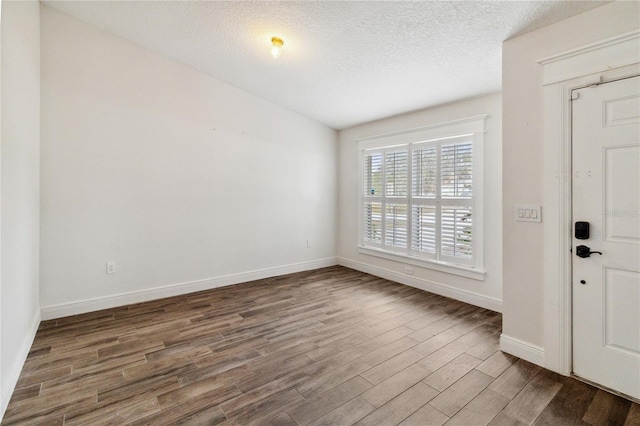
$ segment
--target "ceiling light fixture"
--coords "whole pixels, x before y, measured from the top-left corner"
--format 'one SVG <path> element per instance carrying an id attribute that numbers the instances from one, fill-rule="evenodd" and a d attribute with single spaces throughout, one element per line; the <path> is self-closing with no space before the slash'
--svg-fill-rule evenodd
<path id="1" fill-rule="evenodd" d="M 280 57 L 282 53 L 283 44 L 284 44 L 283 40 L 277 37 L 272 37 L 271 42 L 272 42 L 272 46 L 271 53 L 275 60 L 276 59 Z"/>

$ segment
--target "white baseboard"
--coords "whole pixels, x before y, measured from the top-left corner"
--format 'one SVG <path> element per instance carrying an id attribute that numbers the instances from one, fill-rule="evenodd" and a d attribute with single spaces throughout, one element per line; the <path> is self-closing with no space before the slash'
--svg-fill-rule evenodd
<path id="1" fill-rule="evenodd" d="M 246 272 L 169 285 L 150 289 L 124 293 L 109 296 L 77 301 L 58 305 L 42 307 L 41 312 L 42 320 L 47 320 L 121 306 L 185 294 L 267 278 L 337 265 L 337 257 L 327 258 Z"/>
<path id="2" fill-rule="evenodd" d="M 338 264 L 353 269 L 390 280 L 454 299 L 497 312 L 502 312 L 502 302 L 501 300 L 447 285 L 409 275 L 403 274 L 383 268 L 345 258 L 339 257 Z"/>
<path id="3" fill-rule="evenodd" d="M 500 335 L 500 350 L 540 366 L 544 366 L 544 348 L 503 334 Z"/>
<path id="4" fill-rule="evenodd" d="M 0 402 L 0 419 L 2 419 L 9 403 L 11 397 L 16 386 L 26 360 L 33 343 L 41 321 L 41 314 L 37 309 L 28 331 L 22 344 L 18 351 L 9 371 L 5 373 L 3 371 L 3 381 L 1 389 Z"/>

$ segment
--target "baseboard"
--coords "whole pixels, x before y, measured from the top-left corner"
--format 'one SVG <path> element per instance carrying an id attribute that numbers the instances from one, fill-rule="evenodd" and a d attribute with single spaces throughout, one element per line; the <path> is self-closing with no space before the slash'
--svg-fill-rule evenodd
<path id="1" fill-rule="evenodd" d="M 498 299 L 454 287 L 444 284 L 409 275 L 403 274 L 376 266 L 341 257 L 338 257 L 338 264 L 353 269 L 403 284 L 417 288 L 467 303 L 497 312 L 502 312 L 502 301 Z"/>
<path id="2" fill-rule="evenodd" d="M 321 259 L 240 273 L 174 284 L 145 290 L 123 293 L 115 295 L 43 307 L 41 311 L 42 320 L 47 320 L 121 306 L 185 294 L 267 278 L 337 265 L 337 257 Z"/>
<path id="3" fill-rule="evenodd" d="M 41 321 L 41 315 L 40 311 L 36 310 L 34 317 L 21 347 L 20 347 L 9 372 L 3 372 L 3 380 L 0 398 L 0 419 L 2 419 L 9 403 L 11 397 L 14 391 L 26 360 L 33 343 Z"/>
<path id="4" fill-rule="evenodd" d="M 544 348 L 521 340 L 501 333 L 500 340 L 500 350 L 540 366 L 544 366 Z"/>

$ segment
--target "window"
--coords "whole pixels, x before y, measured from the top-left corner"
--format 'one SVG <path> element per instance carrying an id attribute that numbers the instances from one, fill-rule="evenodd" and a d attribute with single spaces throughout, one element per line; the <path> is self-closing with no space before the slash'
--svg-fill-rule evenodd
<path id="1" fill-rule="evenodd" d="M 482 143 L 486 115 L 407 132 L 360 140 L 362 158 L 362 179 L 361 196 L 362 206 L 360 247 L 368 254 L 378 255 L 387 253 L 404 260 L 409 259 L 426 263 L 428 267 L 443 265 L 453 268 L 482 271 Z"/>

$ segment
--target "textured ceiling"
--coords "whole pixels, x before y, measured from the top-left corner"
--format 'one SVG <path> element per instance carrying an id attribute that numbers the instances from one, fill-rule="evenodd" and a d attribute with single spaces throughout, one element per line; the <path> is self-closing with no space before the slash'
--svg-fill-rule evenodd
<path id="1" fill-rule="evenodd" d="M 337 129 L 341 129 L 365 122 L 456 100 L 501 91 L 501 43 L 508 38 L 542 27 L 606 3 L 602 1 L 426 1 L 415 2 L 297 1 L 293 2 L 197 1 L 121 1 L 100 2 L 86 1 L 44 1 L 50 6 L 253 94 L 300 113 Z M 277 61 L 270 56 L 270 38 L 279 35 L 285 42 L 282 56 Z"/>

